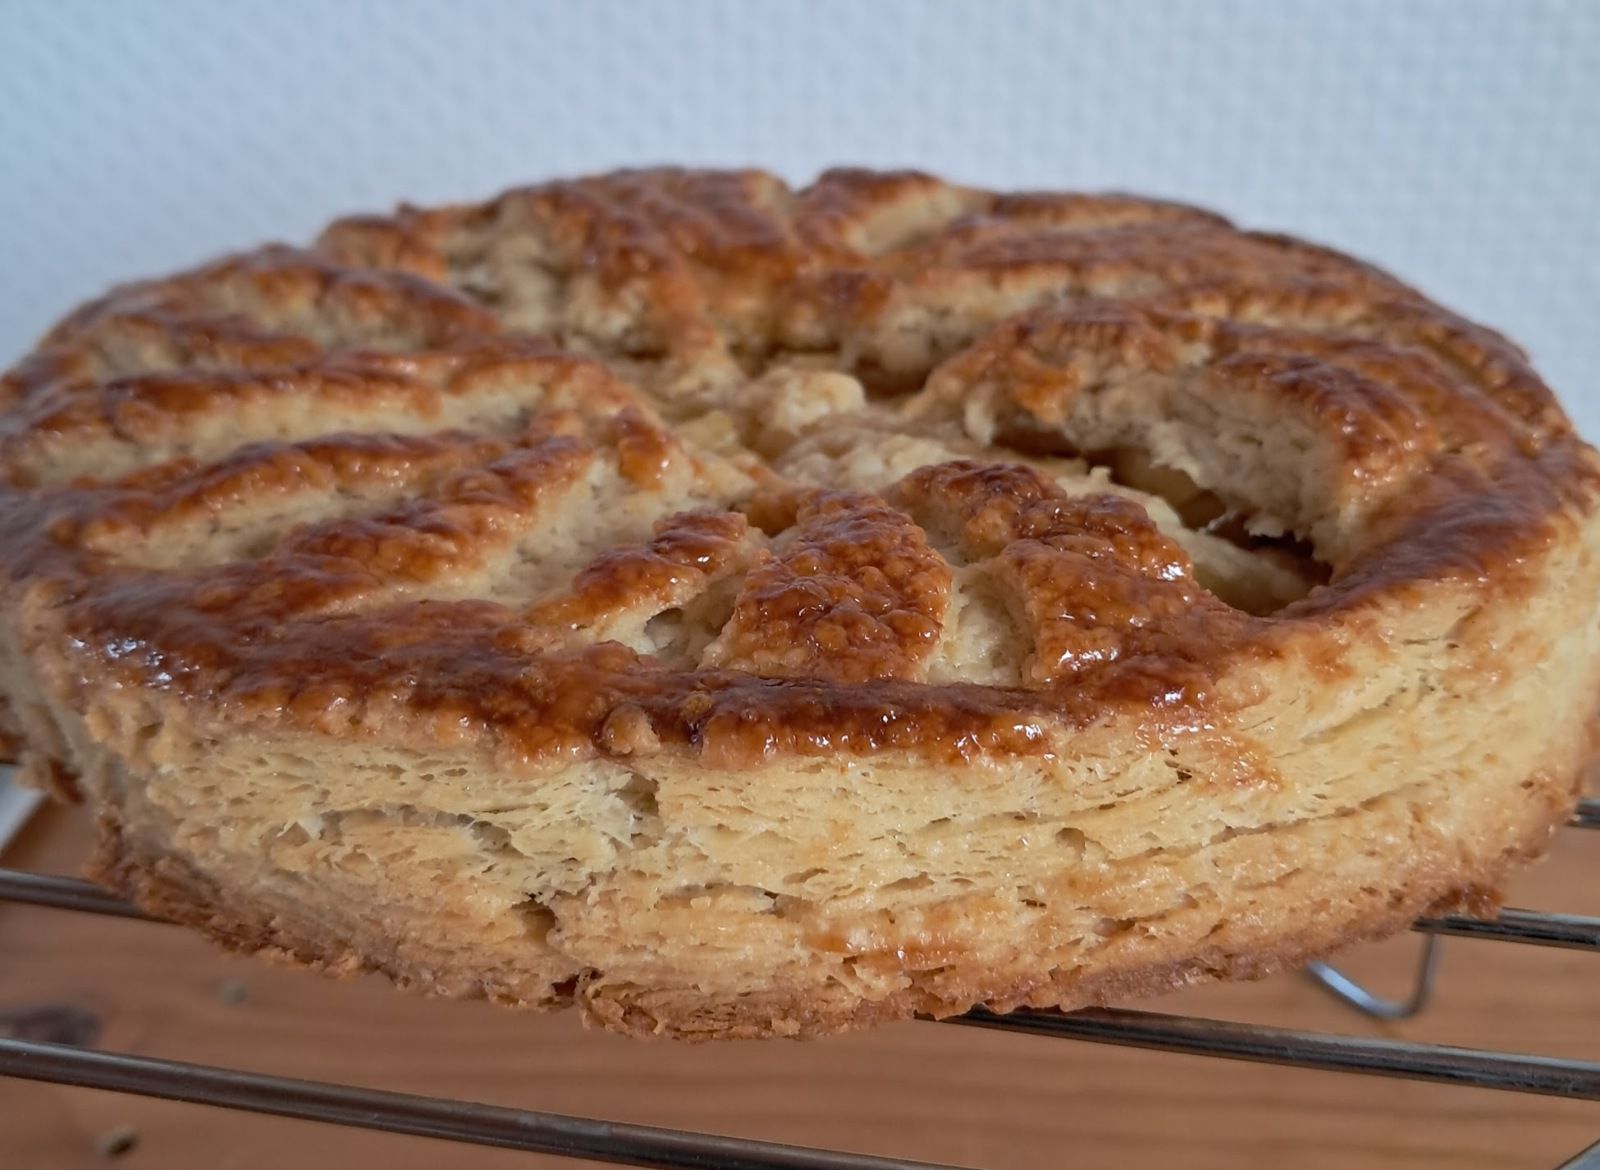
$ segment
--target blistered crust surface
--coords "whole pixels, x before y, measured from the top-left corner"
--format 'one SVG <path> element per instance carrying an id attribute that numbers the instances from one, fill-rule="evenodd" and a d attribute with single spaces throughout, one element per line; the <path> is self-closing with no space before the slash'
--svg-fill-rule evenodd
<path id="1" fill-rule="evenodd" d="M 1128 710 L 1164 717 L 1216 702 L 1236 664 L 1274 651 L 1287 637 L 1446 581 L 1512 597 L 1521 567 L 1569 530 L 1593 496 L 1593 460 L 1518 349 L 1364 264 L 1295 240 L 1241 231 L 1211 213 L 1127 196 L 987 193 L 908 173 L 831 172 L 799 191 L 761 173 L 656 170 L 545 184 L 479 204 L 340 221 L 309 249 L 272 247 L 113 292 L 62 321 L 0 386 L 0 527 L 8 604 L 77 655 L 57 687 L 106 677 L 207 705 L 230 720 L 395 741 L 486 742 L 526 760 L 693 750 L 731 767 L 781 755 L 898 752 L 941 758 L 1045 752 L 1062 729 Z M 1303 580 L 1255 547 L 1272 538 L 1321 567 Z"/>

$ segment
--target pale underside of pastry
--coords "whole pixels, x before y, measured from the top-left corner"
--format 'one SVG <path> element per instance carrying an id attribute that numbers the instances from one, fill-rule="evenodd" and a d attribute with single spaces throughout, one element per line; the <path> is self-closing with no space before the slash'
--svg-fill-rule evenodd
<path id="1" fill-rule="evenodd" d="M 310 249 L 267 248 L 112 292 L 64 320 L 0 384 L 0 743 L 38 783 L 93 804 L 102 829 L 96 879 L 229 945 L 338 971 L 379 970 L 421 990 L 544 1007 L 574 1004 L 607 1028 L 690 1037 L 817 1034 L 920 1013 L 1099 1003 L 1213 977 L 1253 977 L 1401 927 L 1431 906 L 1491 911 L 1507 868 L 1538 853 L 1573 802 L 1600 683 L 1600 465 L 1516 347 L 1364 263 L 1182 206 L 1119 195 L 993 194 L 910 173 L 832 172 L 800 190 L 760 173 L 657 170 L 546 184 L 477 204 L 338 221 Z"/>

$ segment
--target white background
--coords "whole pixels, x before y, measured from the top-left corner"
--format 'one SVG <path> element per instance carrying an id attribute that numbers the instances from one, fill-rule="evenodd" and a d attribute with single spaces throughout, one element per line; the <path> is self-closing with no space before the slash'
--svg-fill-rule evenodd
<path id="1" fill-rule="evenodd" d="M 1121 3 L 703 0 L 569 3 L 283 0 L 268 3 L 0 0 L 0 365 L 14 358 L 51 319 L 115 279 L 161 271 L 267 238 L 306 239 L 333 214 L 419 200 L 486 195 L 505 185 L 632 162 L 760 163 L 798 180 L 833 162 L 918 165 L 984 184 L 1136 189 L 1212 205 L 1251 225 L 1286 229 L 1363 254 L 1524 343 L 1591 435 L 1600 435 L 1600 206 L 1600 2 L 1251 0 Z"/>

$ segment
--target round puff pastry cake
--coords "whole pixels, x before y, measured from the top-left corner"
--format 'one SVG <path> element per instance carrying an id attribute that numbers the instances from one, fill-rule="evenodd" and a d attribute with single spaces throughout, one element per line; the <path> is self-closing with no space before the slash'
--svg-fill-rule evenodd
<path id="1" fill-rule="evenodd" d="M 693 1037 L 818 1034 L 921 1013 L 1084 1004 L 1283 968 L 1448 904 L 1489 912 L 1507 867 L 1540 851 L 1573 802 L 1600 680 L 1600 466 L 1516 347 L 1363 263 L 1183 206 L 1123 196 L 988 193 L 911 173 L 831 172 L 799 191 L 763 173 L 651 170 L 517 189 L 491 202 L 336 222 L 311 249 L 271 247 L 115 291 L 66 318 L 0 385 L 0 727 L 29 776 L 94 805 L 103 834 L 93 876 L 149 910 L 198 927 L 225 944 L 342 972 L 376 969 L 427 991 L 581 1011 L 614 1030 Z"/>

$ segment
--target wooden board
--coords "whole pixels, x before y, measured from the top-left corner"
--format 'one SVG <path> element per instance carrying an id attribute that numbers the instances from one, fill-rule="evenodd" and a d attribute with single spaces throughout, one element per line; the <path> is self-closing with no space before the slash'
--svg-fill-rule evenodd
<path id="1" fill-rule="evenodd" d="M 218 954 L 208 943 L 176 928 L 4 904 L 0 913 L 0 1011 L 53 1002 L 98 1012 L 107 1049 L 540 1109 L 994 1168 L 1169 1166 L 1205 1170 L 1431 1167 L 1549 1170 L 1600 1137 L 1600 1105 L 1348 1075 L 1314 1073 L 917 1023 L 831 1040 L 689 1047 L 633 1042 L 584 1030 L 572 1016 L 538 1017 L 479 1004 L 432 1001 L 396 992 L 380 980 L 337 981 Z M 0 1166 L 57 1170 L 220 1170 L 378 1166 L 392 1170 L 560 1167 L 572 1162 L 0 1079 Z M 1600 1059 L 1600 956 L 1453 939 L 1445 944 L 1438 997 L 1421 1019 L 1398 1026 L 1372 1025 L 1298 976 L 1184 992 L 1153 1004 L 1166 1010 L 1276 1024 Z M 1511 891 L 1514 905 L 1600 914 L 1600 833 L 1568 830 L 1549 861 L 1523 877 Z M 50 807 L 3 858 L 7 866 L 75 873 L 89 836 L 82 812 Z M 1385 990 L 1400 991 L 1410 976 L 1420 940 L 1413 936 L 1361 950 L 1345 966 Z"/>

